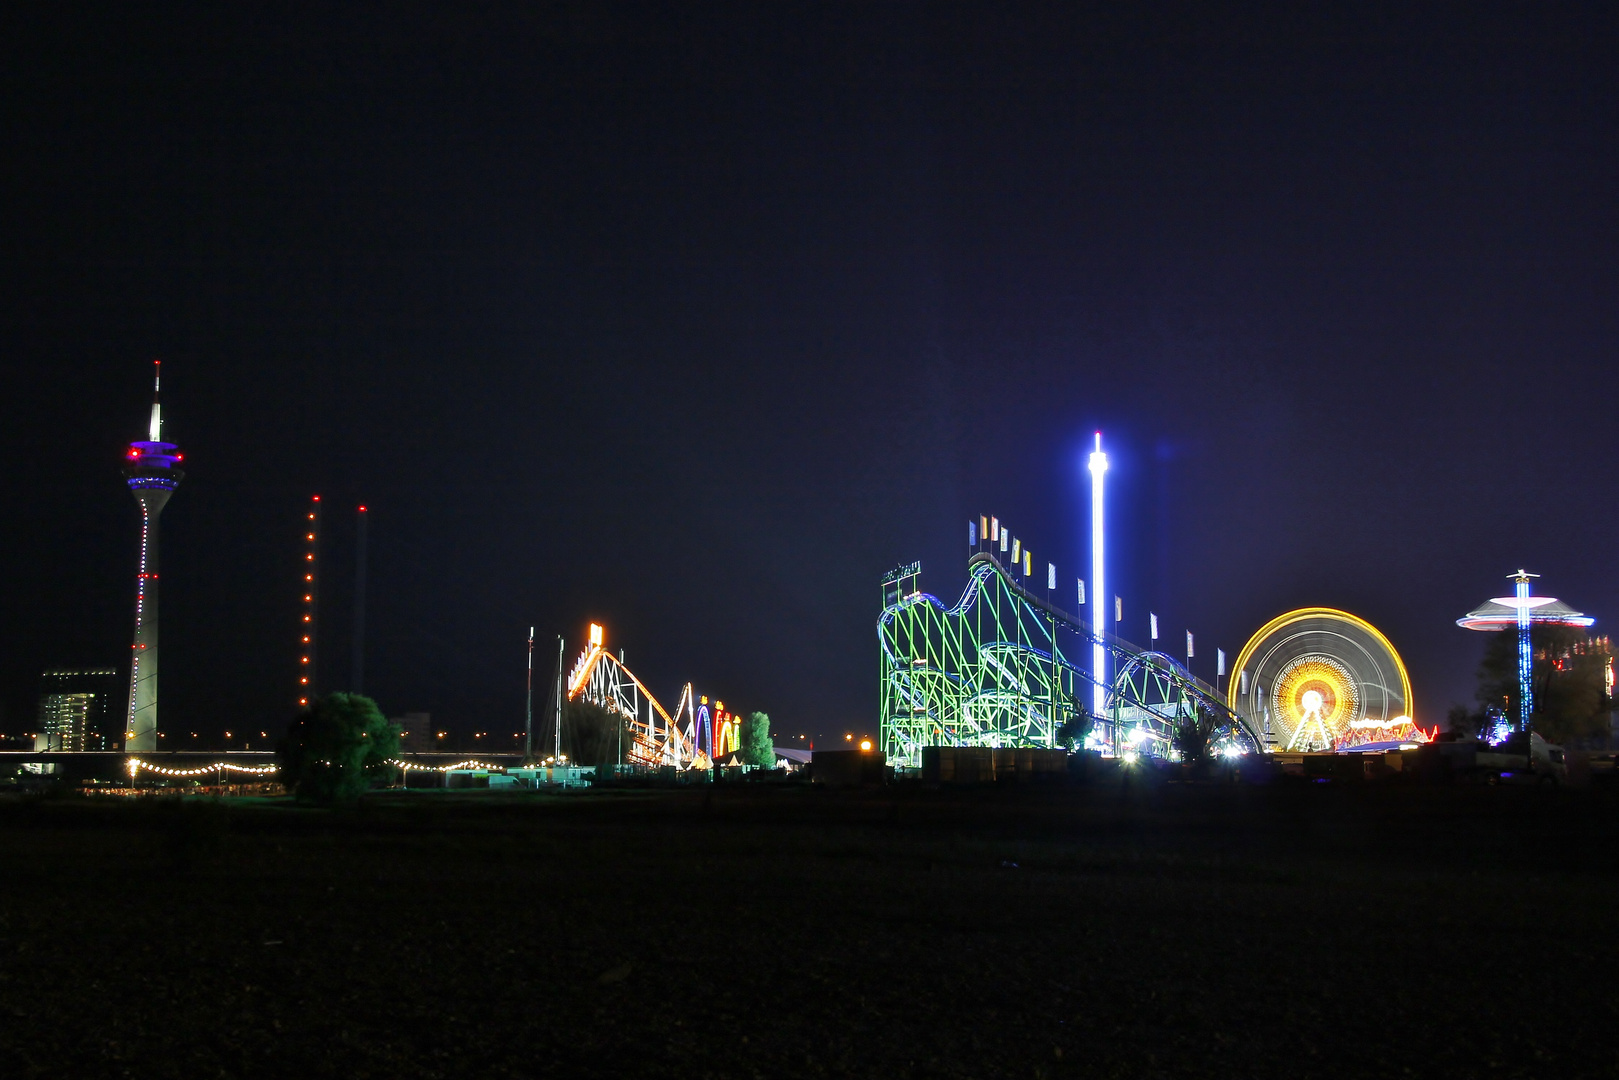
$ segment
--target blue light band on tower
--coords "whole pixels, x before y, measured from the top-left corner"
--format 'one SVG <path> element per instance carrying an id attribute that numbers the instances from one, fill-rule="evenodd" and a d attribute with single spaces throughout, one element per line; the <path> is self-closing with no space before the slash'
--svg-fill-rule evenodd
<path id="1" fill-rule="evenodd" d="M 184 458 L 175 444 L 162 441 L 160 391 L 160 362 L 155 361 L 154 397 L 149 425 L 149 440 L 132 442 L 125 456 L 124 471 L 129 488 L 142 510 L 141 538 L 136 588 L 135 630 L 132 654 L 129 707 L 125 727 L 124 748 L 126 753 L 149 753 L 157 749 L 159 650 L 159 518 L 169 498 L 185 475 L 176 465 Z"/>
<path id="2" fill-rule="evenodd" d="M 1104 480 L 1109 461 L 1101 448 L 1101 432 L 1095 433 L 1095 448 L 1089 459 L 1089 470 L 1092 478 L 1091 537 L 1092 571 L 1092 630 L 1096 636 L 1092 652 L 1093 695 L 1092 716 L 1099 721 L 1105 708 L 1105 688 L 1110 680 L 1106 670 L 1107 654 L 1101 640 L 1105 625 L 1106 584 L 1105 573 Z"/>
<path id="3" fill-rule="evenodd" d="M 1533 710 L 1532 657 L 1530 629 L 1531 622 L 1529 598 L 1530 579 L 1539 575 L 1532 575 L 1520 570 L 1515 576 L 1516 621 L 1518 636 L 1518 664 L 1520 728 L 1527 733 L 1530 729 Z"/>

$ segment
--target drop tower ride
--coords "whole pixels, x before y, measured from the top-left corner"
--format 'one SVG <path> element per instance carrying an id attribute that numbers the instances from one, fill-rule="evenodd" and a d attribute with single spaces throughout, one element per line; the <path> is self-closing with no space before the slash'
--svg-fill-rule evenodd
<path id="1" fill-rule="evenodd" d="M 132 654 L 129 709 L 126 719 L 124 747 L 125 753 L 149 753 L 157 749 L 157 723 L 159 650 L 158 600 L 159 596 L 159 517 L 169 498 L 185 475 L 176 465 L 183 457 L 176 445 L 162 441 L 160 391 L 160 361 L 155 361 L 154 394 L 147 441 L 131 442 L 125 456 L 124 474 L 142 513 L 140 548 L 136 587 L 135 630 Z"/>

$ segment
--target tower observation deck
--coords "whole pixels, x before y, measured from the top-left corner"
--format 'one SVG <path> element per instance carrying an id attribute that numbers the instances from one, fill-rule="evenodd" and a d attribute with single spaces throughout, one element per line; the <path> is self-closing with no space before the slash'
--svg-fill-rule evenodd
<path id="1" fill-rule="evenodd" d="M 160 361 L 155 361 L 154 394 L 147 440 L 131 442 L 125 456 L 124 475 L 142 513 L 135 605 L 135 630 L 132 651 L 129 704 L 124 733 L 125 753 L 149 753 L 157 749 L 157 720 L 159 657 L 159 517 L 169 498 L 185 475 L 177 466 L 183 457 L 177 445 L 163 441 L 160 395 Z"/>

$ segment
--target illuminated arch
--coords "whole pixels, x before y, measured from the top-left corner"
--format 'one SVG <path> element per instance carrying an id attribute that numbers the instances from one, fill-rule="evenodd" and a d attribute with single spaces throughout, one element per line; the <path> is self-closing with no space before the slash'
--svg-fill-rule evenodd
<path id="1" fill-rule="evenodd" d="M 1369 622 L 1347 611 L 1325 607 L 1310 607 L 1289 611 L 1270 620 L 1251 637 L 1240 652 L 1230 673 L 1226 695 L 1229 706 L 1238 711 L 1253 704 L 1242 699 L 1242 677 L 1262 647 L 1286 639 L 1288 630 L 1310 624 L 1318 624 L 1313 632 L 1333 634 L 1355 643 L 1365 651 L 1366 644 L 1356 640 L 1358 635 L 1373 644 L 1389 663 L 1397 677 L 1403 715 L 1410 719 L 1414 711 L 1411 685 L 1407 669 L 1397 650 L 1385 635 Z M 1322 649 L 1311 647 L 1289 661 L 1292 665 L 1336 663 L 1330 656 L 1311 656 Z M 1256 685 L 1250 688 L 1250 695 L 1257 691 L 1261 674 L 1249 673 Z M 1353 630 L 1354 634 L 1344 634 L 1343 630 Z M 1349 663 L 1349 657 L 1339 658 Z"/>

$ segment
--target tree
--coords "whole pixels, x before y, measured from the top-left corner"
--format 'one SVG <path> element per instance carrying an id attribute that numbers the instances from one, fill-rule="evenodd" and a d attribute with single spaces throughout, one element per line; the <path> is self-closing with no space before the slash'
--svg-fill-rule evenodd
<path id="1" fill-rule="evenodd" d="M 1613 655 L 1606 638 L 1589 638 L 1582 628 L 1543 624 L 1531 626 L 1533 713 L 1533 728 L 1549 741 L 1555 743 L 1590 735 L 1605 734 L 1608 729 L 1608 714 L 1612 704 L 1607 695 L 1606 672 Z M 1516 724 L 1519 715 L 1518 634 L 1511 629 L 1490 635 L 1478 672 L 1478 699 L 1481 705 L 1498 707 Z"/>
<path id="2" fill-rule="evenodd" d="M 1090 732 L 1094 724 L 1094 719 L 1088 710 L 1077 701 L 1071 701 L 1072 709 L 1069 718 L 1060 723 L 1055 732 L 1055 738 L 1058 746 L 1069 750 L 1073 750 L 1083 746 L 1085 738 Z"/>
<path id="3" fill-rule="evenodd" d="M 627 719 L 615 712 L 581 699 L 565 702 L 563 714 L 563 750 L 576 765 L 599 766 L 619 763 L 621 753 L 628 755 L 633 736 L 627 729 Z"/>
<path id="4" fill-rule="evenodd" d="M 1456 733 L 1458 737 L 1464 736 L 1477 737 L 1482 729 L 1485 715 L 1483 710 L 1471 711 L 1465 704 L 1457 703 L 1450 708 L 1447 715 L 1447 730 Z"/>
<path id="5" fill-rule="evenodd" d="M 352 804 L 375 779 L 391 778 L 394 768 L 387 762 L 399 753 L 399 729 L 384 717 L 373 700 L 362 695 L 336 692 L 315 700 L 309 709 L 300 714 L 276 749 L 283 781 L 293 788 L 298 800 L 323 805 Z"/>
<path id="6" fill-rule="evenodd" d="M 770 729 L 770 719 L 766 713 L 756 711 L 748 715 L 742 722 L 741 745 L 741 754 L 744 764 L 761 768 L 775 768 L 775 754 Z"/>
<path id="7" fill-rule="evenodd" d="M 1190 764 L 1202 763 L 1208 756 L 1209 745 L 1219 721 L 1219 717 L 1214 710 L 1194 702 L 1191 714 L 1178 716 L 1172 734 L 1172 744 L 1181 755 L 1183 761 Z"/>

